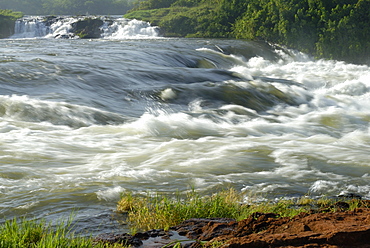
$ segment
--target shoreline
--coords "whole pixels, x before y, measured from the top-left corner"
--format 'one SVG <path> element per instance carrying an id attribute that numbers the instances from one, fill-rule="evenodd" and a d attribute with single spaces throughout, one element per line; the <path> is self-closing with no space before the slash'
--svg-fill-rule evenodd
<path id="1" fill-rule="evenodd" d="M 29 221 L 25 219 L 8 221 L 4 225 L 0 225 L 0 244 L 7 244 L 3 247 L 58 247 L 111 248 L 126 247 L 139 248 L 184 247 L 194 248 L 203 247 L 249 247 L 303 247 L 342 248 L 356 247 L 367 248 L 370 243 L 370 200 L 365 200 L 354 198 L 358 195 L 349 195 L 345 198 L 337 200 L 302 198 L 296 201 L 281 200 L 273 203 L 240 204 L 237 200 L 241 195 L 236 193 L 232 188 L 209 196 L 201 196 L 194 192 L 187 198 L 181 198 L 170 199 L 159 195 L 143 197 L 128 195 L 131 200 L 127 202 L 127 196 L 123 196 L 117 209 L 127 216 L 126 222 L 130 224 L 131 233 L 103 233 L 93 237 L 82 237 L 73 232 L 72 219 L 58 224 L 56 228 L 43 221 Z M 161 216 L 158 212 L 165 215 L 171 212 L 174 219 L 178 213 L 172 208 L 177 208 L 176 201 L 179 201 L 182 206 L 188 206 L 192 209 L 198 209 L 198 204 L 219 202 L 220 209 L 229 208 L 228 203 L 238 208 L 237 214 L 233 217 L 220 217 L 222 212 L 207 217 L 201 215 L 190 213 L 190 218 L 185 218 L 176 225 L 169 225 L 140 231 L 135 225 L 142 220 L 139 215 L 146 205 L 153 207 L 150 213 L 156 223 Z M 122 201 L 129 204 L 122 208 Z M 248 216 L 243 215 L 246 208 L 248 211 Z M 226 215 L 232 216 L 235 212 L 230 212 Z M 194 199 L 202 201 L 196 201 L 194 205 Z"/>

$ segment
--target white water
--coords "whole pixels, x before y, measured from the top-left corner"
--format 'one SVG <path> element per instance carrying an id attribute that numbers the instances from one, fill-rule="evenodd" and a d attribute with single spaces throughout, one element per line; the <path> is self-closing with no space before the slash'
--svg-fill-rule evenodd
<path id="1" fill-rule="evenodd" d="M 359 194 L 365 198 L 370 198 L 370 168 L 369 164 L 370 142 L 370 71 L 368 66 L 355 65 L 337 61 L 314 60 L 301 53 L 275 51 L 282 55 L 280 60 L 273 61 L 259 56 L 247 58 L 237 54 L 226 55 L 212 44 L 245 48 L 242 41 L 182 39 L 96 40 L 13 39 L 1 40 L 0 109 L 0 213 L 5 218 L 27 214 L 32 216 L 55 218 L 75 210 L 79 212 L 78 221 L 85 221 L 85 227 L 91 228 L 91 222 L 107 210 L 112 211 L 122 192 L 144 193 L 149 192 L 185 192 L 192 187 L 202 192 L 211 192 L 223 187 L 231 186 L 250 195 L 257 195 L 266 198 L 302 196 L 308 194 L 314 197 L 319 195 L 334 196 L 347 192 Z M 197 62 L 206 60 L 213 65 L 211 69 L 196 67 Z M 103 216 L 100 223 L 103 230 L 109 217 Z M 269 99 L 277 99 L 271 105 Z"/>
<path id="2" fill-rule="evenodd" d="M 151 38 L 158 38 L 159 34 L 158 27 L 151 27 L 150 23 L 137 20 L 134 19 L 132 20 L 124 18 L 117 18 L 112 25 L 108 25 L 107 21 L 103 26 L 102 29 L 104 31 L 102 37 L 108 39 L 135 39 L 142 38 L 146 39 Z"/>
<path id="3" fill-rule="evenodd" d="M 70 17 L 66 16 L 56 17 L 50 25 L 48 25 L 44 22 L 45 17 L 32 16 L 23 18 L 17 21 L 15 27 L 15 34 L 10 38 L 79 38 L 71 32 L 73 22 L 74 23 L 87 17 Z M 158 27 L 152 27 L 149 23 L 137 20 L 132 20 L 124 18 L 119 18 L 95 17 L 91 18 L 101 18 L 105 23 L 99 28 L 103 31 L 102 38 L 111 39 L 127 39 L 150 38 L 154 38 L 159 36 L 159 31 Z"/>

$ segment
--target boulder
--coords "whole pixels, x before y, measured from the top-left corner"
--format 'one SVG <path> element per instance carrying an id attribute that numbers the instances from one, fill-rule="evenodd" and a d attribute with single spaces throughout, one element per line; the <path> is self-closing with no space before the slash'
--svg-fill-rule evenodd
<path id="1" fill-rule="evenodd" d="M 100 19 L 92 18 L 86 18 L 82 20 L 80 20 L 72 24 L 72 32 L 78 36 L 83 39 L 98 38 L 100 38 L 103 31 L 99 28 L 105 23 Z"/>

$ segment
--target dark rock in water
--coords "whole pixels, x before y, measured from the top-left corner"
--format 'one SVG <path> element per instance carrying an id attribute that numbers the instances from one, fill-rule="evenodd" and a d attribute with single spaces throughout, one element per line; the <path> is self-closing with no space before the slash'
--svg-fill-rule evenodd
<path id="1" fill-rule="evenodd" d="M 114 21 L 110 19 L 106 19 L 105 21 L 109 27 L 110 26 L 114 23 Z"/>
<path id="2" fill-rule="evenodd" d="M 355 199 L 362 199 L 362 196 L 354 193 L 344 193 L 346 194 L 341 194 L 337 196 L 340 198 Z"/>
<path id="3" fill-rule="evenodd" d="M 154 229 L 146 232 L 139 232 L 134 235 L 126 234 L 128 233 L 122 234 L 103 234 L 98 236 L 94 241 L 97 243 L 108 243 L 110 244 L 117 243 L 121 244 L 125 246 L 139 247 L 154 247 L 158 246 L 161 247 L 170 243 L 174 241 L 170 239 L 172 235 L 173 237 L 173 232 L 169 231 L 165 231 L 162 229 Z"/>
<path id="4" fill-rule="evenodd" d="M 57 35 L 53 38 L 58 39 L 69 39 L 77 37 L 73 34 L 65 34 L 63 35 L 59 34 Z"/>
<path id="5" fill-rule="evenodd" d="M 209 240 L 220 235 L 225 235 L 225 231 L 227 233 L 230 228 L 230 223 L 236 223 L 235 219 L 223 218 L 194 218 L 185 221 L 175 227 L 172 227 L 171 230 L 177 231 L 179 235 L 185 236 L 190 239 Z M 205 230 L 209 230 L 211 229 L 213 230 L 205 232 Z"/>
<path id="6" fill-rule="evenodd" d="M 345 210 L 349 209 L 350 205 L 346 202 L 338 201 L 340 202 L 336 202 L 334 205 L 335 207 L 341 209 L 341 210 Z"/>
<path id="7" fill-rule="evenodd" d="M 102 33 L 102 31 L 100 28 L 104 23 L 101 19 L 87 18 L 86 19 L 80 20 L 72 24 L 72 32 L 81 38 L 85 39 L 94 38 L 100 38 Z"/>
<path id="8" fill-rule="evenodd" d="M 63 19 L 62 17 L 52 16 L 46 16 L 43 20 L 43 24 L 44 22 L 45 26 L 50 26 L 54 23 L 61 19 Z"/>
<path id="9" fill-rule="evenodd" d="M 97 243 L 101 243 L 99 242 L 106 243 L 111 243 L 109 244 L 118 243 L 127 246 L 131 246 L 136 247 L 140 246 L 143 244 L 142 240 L 129 234 L 101 234 L 103 235 L 99 235 L 94 241 Z"/>

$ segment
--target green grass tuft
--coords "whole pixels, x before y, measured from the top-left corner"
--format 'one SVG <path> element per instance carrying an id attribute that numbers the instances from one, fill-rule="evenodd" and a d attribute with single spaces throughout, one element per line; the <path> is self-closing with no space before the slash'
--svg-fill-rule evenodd
<path id="1" fill-rule="evenodd" d="M 122 246 L 117 244 L 111 245 L 97 243 L 91 238 L 75 235 L 71 230 L 72 228 L 70 219 L 67 223 L 61 221 L 56 227 L 52 227 L 51 223 L 47 223 L 43 220 L 40 221 L 23 219 L 19 220 L 15 218 L 11 220 L 7 220 L 4 224 L 0 225 L 0 247 L 3 248 L 70 248 L 117 248 Z"/>
<path id="2" fill-rule="evenodd" d="M 273 213 L 280 217 L 293 217 L 303 212 L 309 212 L 313 210 L 319 212 L 340 211 L 344 210 L 336 205 L 336 200 L 323 197 L 318 199 L 313 199 L 305 197 L 290 200 L 282 199 L 275 201 L 266 201 L 249 204 L 242 203 L 245 197 L 242 193 L 237 192 L 233 189 L 227 189 L 209 196 L 202 196 L 194 190 L 182 197 L 178 193 L 172 197 L 157 193 L 154 197 L 148 194 L 144 196 L 140 195 L 135 196 L 130 193 L 123 195 L 117 206 L 117 211 L 122 212 L 127 214 L 127 219 L 132 233 L 154 229 L 163 229 L 167 230 L 171 227 L 179 224 L 183 221 L 192 218 L 233 218 L 239 221 L 252 216 L 255 212 L 264 213 Z M 345 210 L 352 210 L 358 207 L 364 207 L 360 200 L 345 200 L 349 207 Z"/>
<path id="3" fill-rule="evenodd" d="M 134 196 L 130 193 L 123 196 L 119 202 L 117 208 L 118 212 L 127 212 L 128 216 L 128 221 L 133 232 L 144 230 L 163 228 L 167 230 L 172 226 L 176 225 L 189 218 L 197 218 L 224 217 L 235 218 L 239 216 L 240 212 L 243 207 L 240 205 L 241 199 L 241 195 L 237 194 L 235 190 L 232 189 L 209 196 L 202 197 L 199 193 L 192 191 L 184 197 L 182 197 L 178 194 L 171 198 L 165 195 L 157 194 L 154 196 Z"/>

